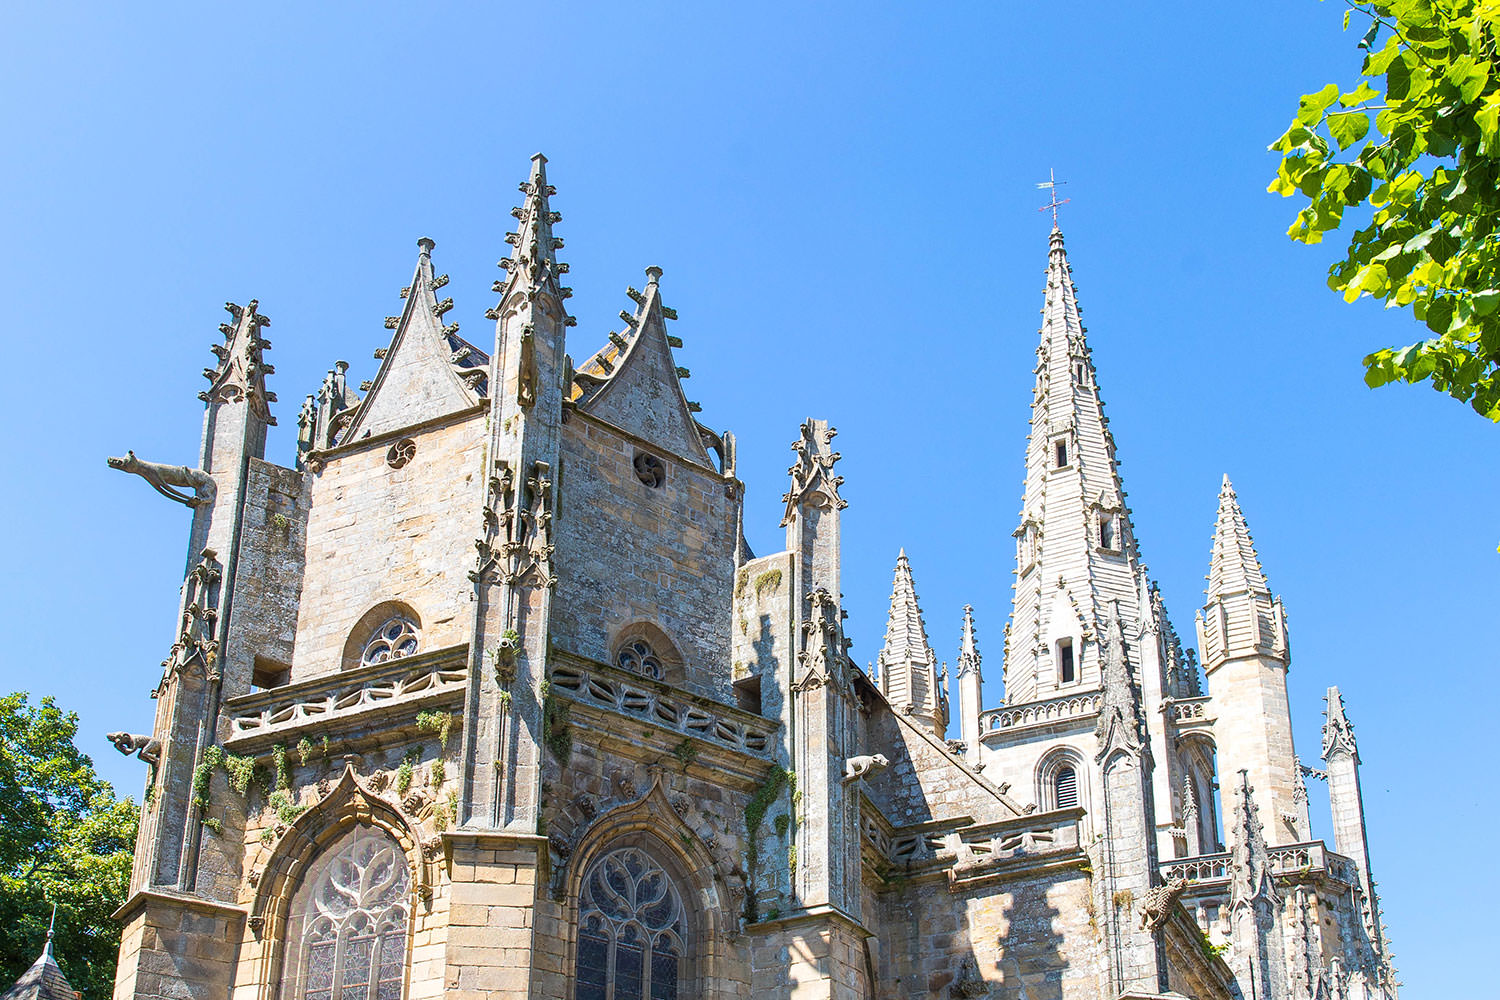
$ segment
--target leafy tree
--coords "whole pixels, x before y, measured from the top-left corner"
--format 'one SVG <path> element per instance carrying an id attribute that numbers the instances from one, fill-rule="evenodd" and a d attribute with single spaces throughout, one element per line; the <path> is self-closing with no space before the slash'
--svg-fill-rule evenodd
<path id="1" fill-rule="evenodd" d="M 131 799 L 117 800 L 109 783 L 97 777 L 91 759 L 76 748 L 77 714 L 62 712 L 50 697 L 33 707 L 23 692 L 0 697 L 0 929 L 0 989 L 8 988 L 41 953 L 53 902 L 58 905 L 54 953 L 71 983 L 88 1000 L 106 1000 L 112 993 L 120 931 L 110 915 L 123 903 L 128 890 L 139 811 Z"/>
<path id="2" fill-rule="evenodd" d="M 1269 148 L 1284 154 L 1270 191 L 1308 199 L 1287 235 L 1310 245 L 1341 226 L 1348 208 L 1369 222 L 1353 234 L 1345 258 L 1332 266 L 1328 284 L 1351 302 L 1366 294 L 1392 308 L 1409 308 L 1432 336 L 1407 347 L 1378 350 L 1364 358 L 1367 385 L 1426 381 L 1493 420 L 1500 421 L 1500 257 L 1497 215 L 1500 207 L 1500 63 L 1497 52 L 1500 0 L 1389 0 L 1371 3 L 1346 0 L 1345 29 L 1353 15 L 1364 32 L 1358 48 L 1366 50 L 1358 86 L 1345 92 L 1335 83 L 1303 97 L 1291 127 Z"/>

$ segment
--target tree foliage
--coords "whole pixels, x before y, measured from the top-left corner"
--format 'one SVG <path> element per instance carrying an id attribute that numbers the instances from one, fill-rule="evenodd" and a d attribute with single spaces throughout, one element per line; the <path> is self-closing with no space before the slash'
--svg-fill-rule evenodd
<path id="1" fill-rule="evenodd" d="M 1500 238 L 1496 228 L 1500 199 L 1500 61 L 1496 56 L 1500 0 L 1392 0 L 1368 4 L 1346 0 L 1345 29 L 1352 20 L 1364 33 L 1358 47 L 1366 50 L 1358 86 L 1346 92 L 1334 83 L 1302 98 L 1293 124 L 1270 148 L 1284 155 L 1269 191 L 1308 199 L 1287 235 L 1310 245 L 1341 226 L 1349 208 L 1370 222 L 1352 234 L 1346 257 L 1332 266 L 1328 284 L 1351 302 L 1366 294 L 1392 308 L 1409 308 L 1431 335 L 1407 347 L 1381 349 L 1365 357 L 1366 382 L 1373 387 L 1396 381 L 1425 382 L 1500 422 Z"/>
<path id="2" fill-rule="evenodd" d="M 50 697 L 33 707 L 24 692 L 0 697 L 0 929 L 0 989 L 9 987 L 41 954 L 53 902 L 58 905 L 54 953 L 73 986 L 88 1000 L 103 1000 L 111 995 L 120 933 L 111 915 L 125 901 L 139 812 L 131 799 L 117 800 L 110 784 L 96 775 L 91 759 L 76 748 L 77 715 L 61 711 Z"/>

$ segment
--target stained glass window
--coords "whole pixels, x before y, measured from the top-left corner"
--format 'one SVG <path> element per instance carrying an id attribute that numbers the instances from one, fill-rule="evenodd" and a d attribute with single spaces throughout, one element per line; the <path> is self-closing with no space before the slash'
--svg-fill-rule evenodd
<path id="1" fill-rule="evenodd" d="M 650 645 L 644 639 L 636 639 L 625 644 L 617 653 L 617 663 L 621 668 L 645 677 L 657 680 L 663 679 L 664 673 L 661 661 Z"/>
<path id="2" fill-rule="evenodd" d="M 284 968 L 282 1000 L 401 1000 L 404 980 L 410 877 L 404 853 L 390 837 L 378 830 L 357 827 L 334 844 L 314 863 L 311 878 L 298 889 L 288 921 L 288 951 Z"/>
<path id="3" fill-rule="evenodd" d="M 680 896 L 669 875 L 638 847 L 624 847 L 596 859 L 585 875 L 580 901 L 575 1000 L 677 1000 L 686 933 L 686 920 Z"/>
<path id="4" fill-rule="evenodd" d="M 397 615 L 384 622 L 368 641 L 362 653 L 361 662 L 367 666 L 410 655 L 416 652 L 419 644 L 419 634 L 415 623 L 404 615 Z"/>

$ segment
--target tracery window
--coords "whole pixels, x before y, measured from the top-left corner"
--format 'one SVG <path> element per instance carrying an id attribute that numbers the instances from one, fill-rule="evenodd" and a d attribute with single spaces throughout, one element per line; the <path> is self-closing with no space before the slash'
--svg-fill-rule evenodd
<path id="1" fill-rule="evenodd" d="M 616 657 L 617 665 L 628 671 L 651 679 L 662 680 L 664 676 L 664 670 L 661 661 L 648 642 L 643 639 L 635 639 L 628 642 L 621 647 Z"/>
<path id="2" fill-rule="evenodd" d="M 580 897 L 575 1000 L 676 1000 L 685 963 L 687 922 L 680 895 L 670 876 L 647 853 L 636 847 L 624 847 L 605 854 L 591 865 L 584 878 Z"/>
<path id="3" fill-rule="evenodd" d="M 314 865 L 311 877 L 299 890 L 290 913 L 288 943 L 282 1000 L 401 1000 L 405 973 L 410 877 L 404 852 L 384 831 L 358 827 L 336 842 Z"/>
<path id="4" fill-rule="evenodd" d="M 419 633 L 414 621 L 405 615 L 396 615 L 385 621 L 375 632 L 364 648 L 361 657 L 361 663 L 365 665 L 377 664 L 388 660 L 407 656 L 416 652 L 419 644 Z"/>

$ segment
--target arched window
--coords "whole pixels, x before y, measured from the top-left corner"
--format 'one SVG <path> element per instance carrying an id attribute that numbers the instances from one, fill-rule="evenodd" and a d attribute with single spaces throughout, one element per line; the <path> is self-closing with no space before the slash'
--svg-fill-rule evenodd
<path id="1" fill-rule="evenodd" d="M 1045 755 L 1038 764 L 1036 774 L 1036 789 L 1038 805 L 1042 812 L 1086 806 L 1086 789 L 1081 759 L 1073 749 L 1066 747 L 1057 747 Z"/>
<path id="2" fill-rule="evenodd" d="M 669 874 L 641 848 L 631 846 L 613 850 L 594 861 L 584 876 L 580 895 L 575 1000 L 677 1000 L 686 958 L 687 918 L 680 895 Z"/>
<path id="3" fill-rule="evenodd" d="M 362 651 L 361 660 L 362 665 L 371 665 L 410 655 L 417 651 L 419 640 L 418 628 L 411 618 L 403 614 L 398 614 L 383 622 L 369 639 Z"/>
<path id="4" fill-rule="evenodd" d="M 282 1000 L 401 1000 L 405 978 L 410 876 L 405 855 L 395 841 L 381 830 L 358 826 L 341 837 L 315 860 L 294 898 L 289 916 Z"/>
<path id="5" fill-rule="evenodd" d="M 626 670 L 644 677 L 659 680 L 664 679 L 664 671 L 661 661 L 649 643 L 643 639 L 635 639 L 623 645 L 617 654 L 617 665 Z"/>

